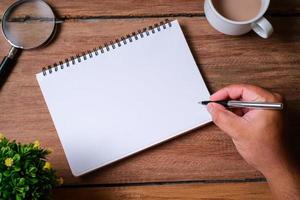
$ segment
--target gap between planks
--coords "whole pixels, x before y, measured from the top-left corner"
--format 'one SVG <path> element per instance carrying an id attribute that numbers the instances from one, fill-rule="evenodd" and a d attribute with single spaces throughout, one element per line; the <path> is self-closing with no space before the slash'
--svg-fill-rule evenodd
<path id="1" fill-rule="evenodd" d="M 118 15 L 114 16 L 106 15 L 108 16 L 102 15 L 104 16 L 69 16 L 57 17 L 56 20 L 57 23 L 62 23 L 68 21 L 93 21 L 109 19 L 141 19 L 162 18 L 174 18 L 178 17 L 195 18 L 193 17 L 205 18 L 205 14 L 203 13 L 195 13 L 197 14 L 191 13 L 176 13 L 174 14 L 170 14 L 150 15 Z M 294 13 L 288 13 L 282 12 L 270 11 L 264 16 L 271 17 L 300 17 L 300 12 Z M 1 22 L 2 22 L 2 18 L 1 16 L 0 21 Z"/>
<path id="2" fill-rule="evenodd" d="M 264 178 L 255 178 L 251 179 L 232 179 L 202 180 L 198 180 L 178 181 L 156 182 L 141 182 L 123 183 L 103 184 L 86 184 L 66 185 L 61 186 L 58 188 L 88 188 L 101 187 L 105 188 L 118 187 L 125 187 L 144 186 L 150 186 L 169 185 L 177 185 L 196 184 L 194 183 L 201 184 L 212 184 L 231 183 L 266 183 L 266 179 Z"/>

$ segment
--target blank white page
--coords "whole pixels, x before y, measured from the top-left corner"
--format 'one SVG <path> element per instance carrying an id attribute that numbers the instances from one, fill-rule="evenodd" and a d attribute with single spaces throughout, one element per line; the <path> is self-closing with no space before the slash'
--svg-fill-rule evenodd
<path id="1" fill-rule="evenodd" d="M 45 71 L 46 75 L 40 73 L 36 75 L 45 100 L 54 123 L 73 175 L 78 176 L 106 165 L 174 137 L 207 123 L 211 121 L 211 117 L 204 106 L 200 105 L 199 101 L 209 99 L 209 93 L 190 51 L 178 21 L 172 21 L 170 25 L 160 26 L 160 32 L 155 27 L 155 33 L 149 32 L 149 36 L 143 32 L 144 37 L 137 35 L 137 40 L 132 36 L 132 42 L 126 38 L 127 44 L 121 43 L 121 48 L 116 44 L 114 50 L 111 45 L 109 52 L 104 47 L 104 54 L 99 50 L 97 56 L 94 52 L 91 59 L 88 54 L 86 61 L 81 56 L 81 62 L 75 60 L 74 66 L 71 62 L 68 68 L 65 62 L 63 70 L 58 65 L 58 70 Z"/>

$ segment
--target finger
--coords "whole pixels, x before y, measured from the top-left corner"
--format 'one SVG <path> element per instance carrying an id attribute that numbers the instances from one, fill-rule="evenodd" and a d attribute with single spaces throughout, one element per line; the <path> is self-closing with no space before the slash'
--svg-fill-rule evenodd
<path id="1" fill-rule="evenodd" d="M 276 93 L 276 92 L 272 94 L 275 96 L 276 100 L 280 102 L 284 101 L 284 100 L 283 96 L 278 93 Z"/>
<path id="2" fill-rule="evenodd" d="M 246 127 L 246 121 L 242 118 L 227 110 L 222 106 L 218 104 L 214 103 L 210 103 L 207 108 L 210 113 L 215 124 L 222 130 L 234 139 L 238 139 L 239 137 L 239 132 Z"/>
<path id="3" fill-rule="evenodd" d="M 262 88 L 255 86 L 242 84 L 239 84 L 235 85 L 231 85 L 224 88 L 218 91 L 211 96 L 211 100 L 213 101 L 229 99 L 239 99 L 243 101 L 265 101 L 269 99 L 273 99 L 274 95 L 270 92 Z"/>

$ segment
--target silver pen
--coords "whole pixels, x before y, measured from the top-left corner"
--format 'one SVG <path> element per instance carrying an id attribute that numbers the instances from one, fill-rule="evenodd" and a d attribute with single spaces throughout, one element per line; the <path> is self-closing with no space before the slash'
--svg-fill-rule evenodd
<path id="1" fill-rule="evenodd" d="M 225 100 L 223 101 L 203 101 L 198 103 L 201 103 L 203 105 L 207 105 L 210 103 L 217 103 L 229 108 L 250 108 L 261 109 L 265 109 L 282 110 L 283 108 L 283 103 L 277 103 L 259 102 L 247 102 L 231 100 Z"/>

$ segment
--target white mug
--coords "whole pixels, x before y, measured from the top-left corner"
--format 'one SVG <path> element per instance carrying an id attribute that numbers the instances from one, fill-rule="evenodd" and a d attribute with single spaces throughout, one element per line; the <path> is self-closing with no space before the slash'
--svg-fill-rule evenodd
<path id="1" fill-rule="evenodd" d="M 212 0 L 205 0 L 204 7 L 205 14 L 208 21 L 215 29 L 225 34 L 230 35 L 241 35 L 247 33 L 252 30 L 256 32 L 257 34 L 263 38 L 269 38 L 270 36 L 273 32 L 273 28 L 269 21 L 265 18 L 263 16 L 267 10 L 269 6 L 270 2 L 270 0 L 261 0 L 262 2 L 262 6 L 260 11 L 257 16 L 250 20 L 246 21 L 234 21 L 226 18 L 219 13 L 215 8 L 212 2 Z"/>

